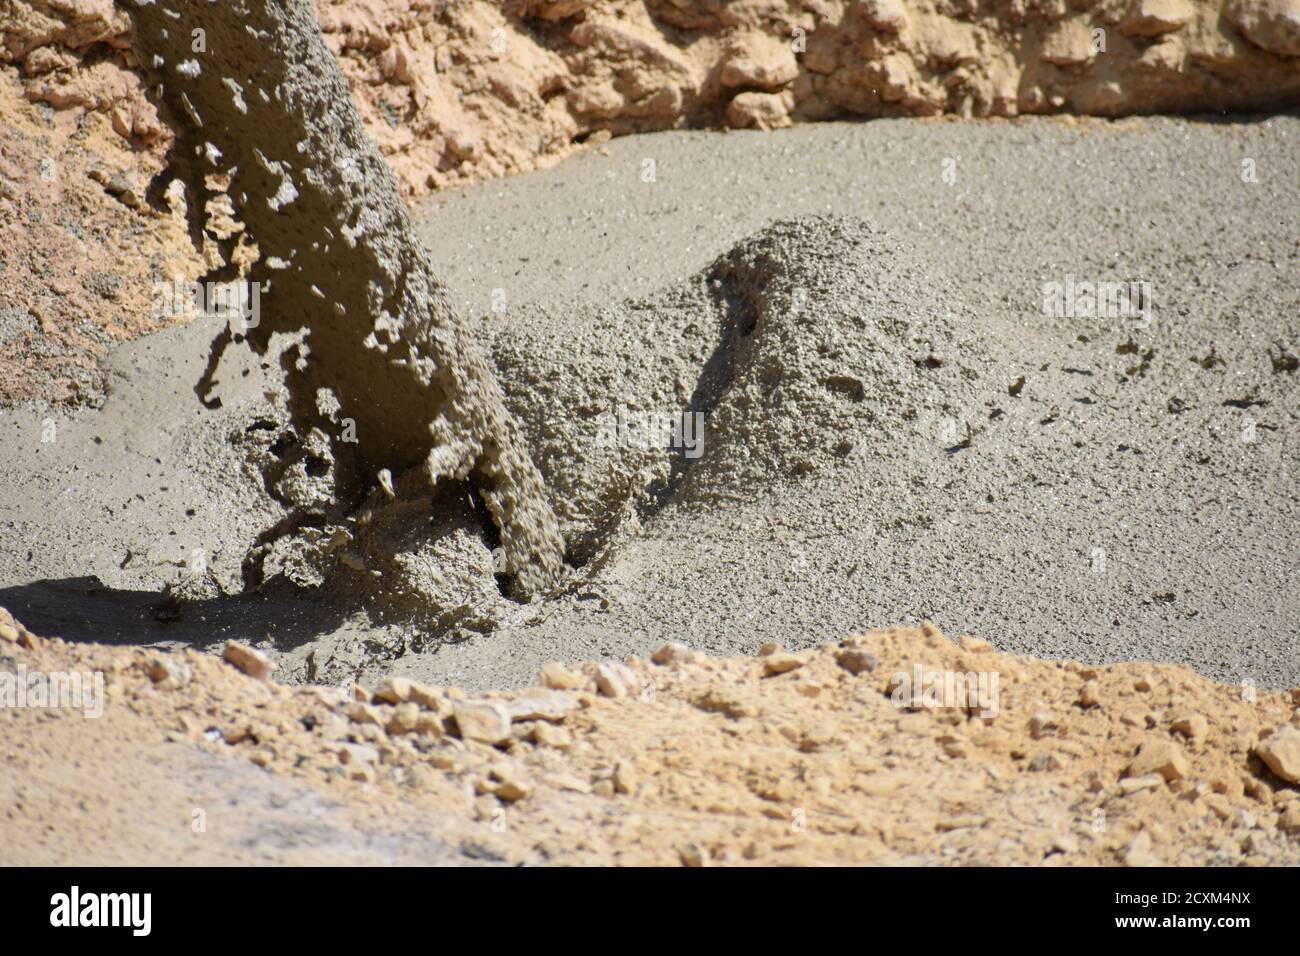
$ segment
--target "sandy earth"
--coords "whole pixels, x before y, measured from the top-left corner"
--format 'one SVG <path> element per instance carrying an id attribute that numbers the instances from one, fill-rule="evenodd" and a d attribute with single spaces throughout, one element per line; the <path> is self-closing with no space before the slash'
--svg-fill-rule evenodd
<path id="1" fill-rule="evenodd" d="M 4 863 L 108 864 L 319 863 L 737 865 L 857 864 L 1112 865 L 1294 865 L 1300 862 L 1300 692 L 1247 695 L 1175 667 L 1132 664 L 1094 669 L 1002 655 L 970 637 L 953 643 L 936 629 L 877 631 L 794 655 L 769 646 L 757 658 L 711 658 L 673 646 L 649 661 L 547 667 L 537 688 L 473 698 L 458 690 L 389 680 L 373 690 L 285 686 L 245 675 L 230 664 L 193 650 L 174 654 L 48 640 L 0 623 L 0 652 L 7 667 L 48 675 L 98 671 L 107 675 L 99 717 L 59 708 L 0 708 Z M 971 675 L 969 698 L 924 691 L 931 672 Z"/>

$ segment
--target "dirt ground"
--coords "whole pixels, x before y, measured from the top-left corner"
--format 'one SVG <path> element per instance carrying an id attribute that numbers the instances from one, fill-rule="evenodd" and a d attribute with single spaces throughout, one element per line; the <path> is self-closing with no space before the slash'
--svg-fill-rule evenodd
<path id="1" fill-rule="evenodd" d="M 536 688 L 481 695 L 394 680 L 366 690 L 282 685 L 210 655 L 63 643 L 0 623 L 0 655 L 29 675 L 100 671 L 105 679 L 102 713 L 38 706 L 0 708 L 4 863 L 61 864 L 387 862 L 539 864 L 766 865 L 850 863 L 1029 865 L 1296 865 L 1300 855 L 1300 691 L 1264 693 L 1213 683 L 1184 668 L 1138 663 L 1095 668 L 998 654 L 981 640 L 945 638 L 936 628 L 878 630 L 792 655 L 772 645 L 755 657 L 713 658 L 668 645 L 656 659 L 545 667 Z M 970 694 L 931 675 L 969 675 Z M 227 653 L 255 672 L 262 662 Z"/>

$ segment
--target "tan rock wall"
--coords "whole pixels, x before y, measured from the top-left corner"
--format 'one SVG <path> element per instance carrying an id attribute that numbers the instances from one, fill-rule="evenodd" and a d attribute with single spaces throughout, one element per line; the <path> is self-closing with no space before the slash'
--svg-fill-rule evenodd
<path id="1" fill-rule="evenodd" d="M 1000 116 L 1060 112 L 1104 115 L 1278 108 L 1300 103 L 1300 0 L 597 0 L 318 0 L 319 17 L 328 43 L 340 61 L 368 128 L 411 194 L 547 165 L 584 143 L 630 132 L 699 125 L 774 127 L 798 121 L 848 116 Z M 0 7 L 0 59 L 20 72 L 26 95 L 55 107 L 104 111 L 120 134 L 141 145 L 158 145 L 166 135 L 140 93 L 129 48 L 129 19 L 108 0 L 6 0 Z"/>

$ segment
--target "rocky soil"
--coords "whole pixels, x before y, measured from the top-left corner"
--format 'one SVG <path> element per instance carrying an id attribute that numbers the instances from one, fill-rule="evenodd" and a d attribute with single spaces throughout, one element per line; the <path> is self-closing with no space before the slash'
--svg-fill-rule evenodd
<path id="1" fill-rule="evenodd" d="M 452 2 L 441 0 L 318 0 L 320 27 L 347 75 L 371 134 L 412 193 L 548 164 L 586 143 L 630 132 L 703 125 L 768 128 L 836 116 L 1004 116 L 1064 112 L 1114 116 L 1134 113 L 1272 108 L 1295 103 L 1300 95 L 1300 10 L 1297 0 L 1012 0 L 744 0 L 524 0 Z M 109 0 L 11 0 L 0 13 L 0 59 L 19 75 L 26 98 L 60 108 L 104 113 L 118 133 L 141 147 L 158 149 L 168 136 L 143 96 L 130 52 L 129 17 Z"/>
<path id="2" fill-rule="evenodd" d="M 31 674 L 98 671 L 107 676 L 101 717 L 53 707 L 0 707 L 0 799 L 5 863 L 401 862 L 706 865 L 755 864 L 1295 865 L 1300 862 L 1300 690 L 1259 694 L 1201 679 L 1186 668 L 1136 663 L 1094 668 L 999 654 L 985 641 L 947 638 L 935 628 L 877 630 L 795 654 L 769 644 L 755 657 L 715 658 L 670 644 L 648 659 L 545 666 L 533 688 L 480 695 L 390 678 L 369 689 L 278 685 L 265 656 L 235 643 L 216 656 L 70 643 L 36 636 L 0 609 L 0 662 Z M 971 695 L 944 691 L 933 676 L 969 675 Z M 261 801 L 296 814 L 291 839 L 282 813 L 260 807 Z"/>
<path id="3" fill-rule="evenodd" d="M 47 103 L 21 100 L 11 72 L 0 77 L 0 403 L 38 399 L 63 404 L 98 404 L 107 384 L 99 359 L 114 342 L 134 338 L 148 331 L 192 320 L 194 316 L 159 311 L 156 284 L 206 272 L 205 258 L 193 249 L 181 215 L 155 211 L 144 201 L 148 182 L 161 167 L 160 154 L 137 148 L 114 132 L 103 113 L 52 109 Z"/>

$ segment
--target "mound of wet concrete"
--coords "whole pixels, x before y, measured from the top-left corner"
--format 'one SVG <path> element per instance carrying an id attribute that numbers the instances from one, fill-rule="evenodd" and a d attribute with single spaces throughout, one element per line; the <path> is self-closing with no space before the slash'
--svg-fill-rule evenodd
<path id="1" fill-rule="evenodd" d="M 970 332 L 965 308 L 906 246 L 862 220 L 842 217 L 809 217 L 778 222 L 743 241 L 696 276 L 647 299 L 584 309 L 563 319 L 539 310 L 500 331 L 495 352 L 511 409 L 524 422 L 531 447 L 556 501 L 573 562 L 582 567 L 669 502 L 710 507 L 724 501 L 757 500 L 775 484 L 835 471 L 851 453 L 893 441 L 918 416 L 936 420 L 947 409 L 971 403 L 992 351 Z"/>

